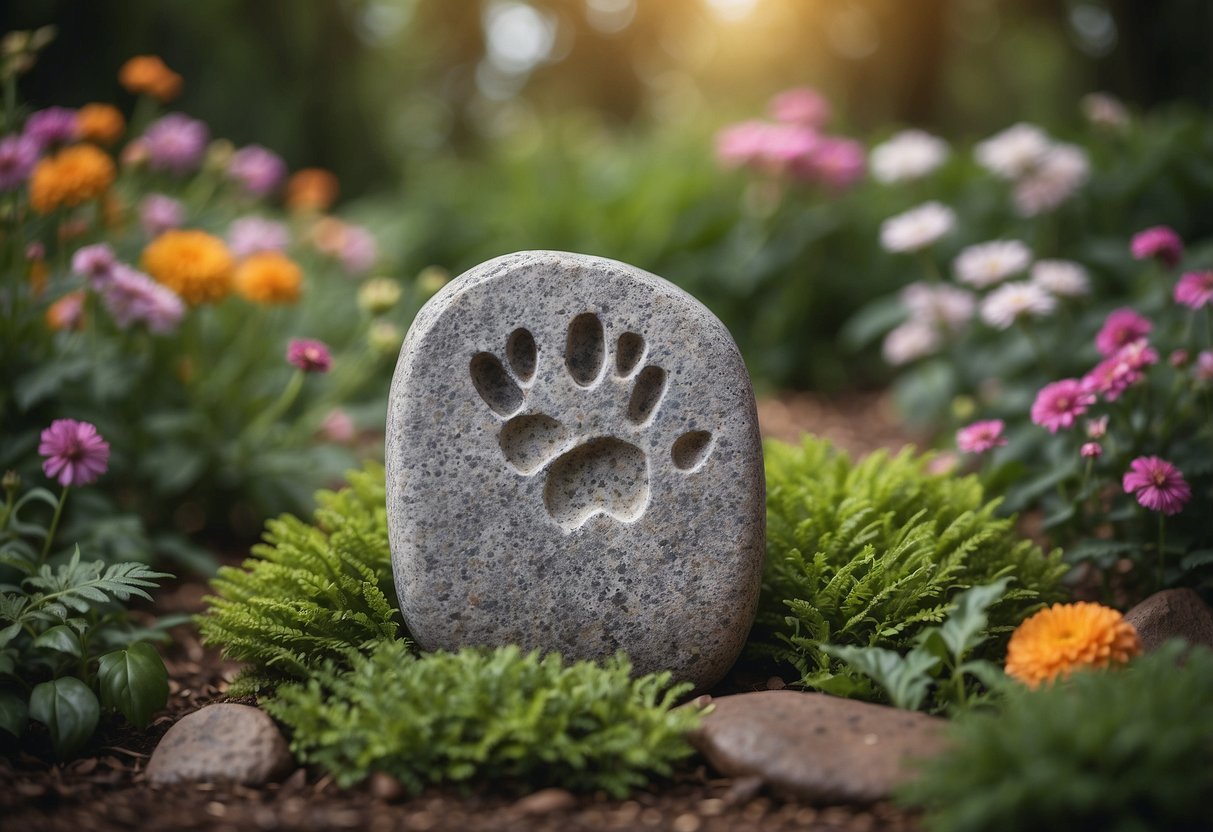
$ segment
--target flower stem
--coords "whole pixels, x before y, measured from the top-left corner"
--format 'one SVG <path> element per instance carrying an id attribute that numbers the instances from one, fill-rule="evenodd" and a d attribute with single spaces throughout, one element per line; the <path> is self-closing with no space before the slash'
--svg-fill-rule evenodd
<path id="1" fill-rule="evenodd" d="M 70 486 L 64 486 L 63 490 L 57 502 L 50 526 L 40 556 L 39 563 L 43 565 L 46 561 L 53 541 L 56 534 L 58 525 L 62 514 L 63 507 L 69 492 Z"/>

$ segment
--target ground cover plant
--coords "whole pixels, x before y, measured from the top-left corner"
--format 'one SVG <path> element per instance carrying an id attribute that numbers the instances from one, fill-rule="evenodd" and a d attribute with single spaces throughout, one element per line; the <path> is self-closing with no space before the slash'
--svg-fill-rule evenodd
<path id="1" fill-rule="evenodd" d="M 757 652 L 791 663 L 800 675 L 798 684 L 843 695 L 881 699 L 868 677 L 826 652 L 826 645 L 909 650 L 928 627 L 942 622 L 962 591 L 1006 577 L 1010 587 L 989 610 L 990 651 L 1000 649 L 1012 629 L 1036 607 L 1062 597 L 1061 577 L 1066 570 L 1057 551 L 1046 555 L 1038 546 L 1017 536 L 1010 519 L 997 516 L 998 501 L 987 501 L 977 478 L 930 473 L 931 457 L 918 457 L 908 449 L 895 456 L 879 451 L 856 463 L 821 440 L 806 438 L 798 448 L 769 441 L 765 448 L 767 483 L 767 550 L 759 612 L 752 639 Z"/>

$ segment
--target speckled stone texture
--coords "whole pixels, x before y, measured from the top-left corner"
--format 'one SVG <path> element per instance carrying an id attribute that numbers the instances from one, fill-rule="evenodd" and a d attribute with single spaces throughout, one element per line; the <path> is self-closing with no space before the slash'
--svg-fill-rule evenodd
<path id="1" fill-rule="evenodd" d="M 765 500 L 762 457 L 753 393 L 741 356 L 725 327 L 700 303 L 662 278 L 615 261 L 568 253 L 526 251 L 487 262 L 448 284 L 419 314 L 402 347 L 389 402 L 386 445 L 388 518 L 395 578 L 405 621 L 424 650 L 514 643 L 582 659 L 628 652 L 638 672 L 669 670 L 703 690 L 724 675 L 740 652 L 755 614 L 764 548 Z"/>
<path id="2" fill-rule="evenodd" d="M 152 754 L 146 772 L 147 781 L 157 785 L 184 782 L 231 782 L 247 785 L 259 785 L 279 778 L 293 768 L 293 759 L 286 742 L 272 718 L 258 708 L 236 703 L 219 703 L 209 705 L 182 718 L 167 731 Z"/>

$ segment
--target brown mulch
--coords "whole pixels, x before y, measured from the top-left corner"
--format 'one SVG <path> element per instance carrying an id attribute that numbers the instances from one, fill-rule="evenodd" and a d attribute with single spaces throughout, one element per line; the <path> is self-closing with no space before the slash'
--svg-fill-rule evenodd
<path id="1" fill-rule="evenodd" d="M 177 719 L 209 703 L 221 701 L 237 667 L 202 645 L 191 624 L 173 629 L 173 642 L 162 649 L 170 676 L 170 701 L 148 730 L 140 731 L 113 722 L 105 724 L 80 758 L 66 764 L 52 763 L 45 744 L 30 751 L 0 745 L 0 827 L 6 830 L 91 832 L 95 830 L 311 830 L 350 829 L 386 832 L 393 830 L 554 830 L 660 829 L 681 832 L 808 830 L 874 832 L 917 829 L 913 817 L 891 805 L 822 807 L 783 801 L 766 794 L 753 781 L 718 778 L 694 757 L 668 782 L 657 783 L 625 800 L 609 799 L 605 794 L 571 795 L 560 790 L 546 790 L 524 797 L 486 786 L 469 793 L 433 788 L 416 797 L 407 796 L 391 779 L 381 776 L 352 789 L 341 789 L 319 771 L 300 768 L 282 782 L 255 789 L 218 783 L 152 787 L 141 777 L 156 742 Z M 852 394 L 839 398 L 797 393 L 758 403 L 764 436 L 793 441 L 804 431 L 826 436 L 856 456 L 880 447 L 899 448 L 909 440 L 897 424 L 886 396 L 879 394 Z M 181 583 L 157 600 L 159 614 L 201 611 L 206 586 L 198 581 Z M 740 671 L 723 681 L 716 694 L 783 686 L 782 680 Z"/>

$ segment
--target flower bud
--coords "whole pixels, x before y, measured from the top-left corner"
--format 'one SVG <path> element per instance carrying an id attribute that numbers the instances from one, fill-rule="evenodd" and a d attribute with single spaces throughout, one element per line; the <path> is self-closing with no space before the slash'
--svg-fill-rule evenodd
<path id="1" fill-rule="evenodd" d="M 371 315 L 379 315 L 387 312 L 399 301 L 402 291 L 400 283 L 392 278 L 380 277 L 366 281 L 358 292 L 357 299 L 359 307 Z"/>
<path id="2" fill-rule="evenodd" d="M 416 285 L 422 297 L 427 299 L 440 290 L 450 280 L 450 273 L 445 269 L 438 266 L 429 266 L 422 270 L 416 278 Z"/>
<path id="3" fill-rule="evenodd" d="M 399 349 L 402 339 L 402 333 L 396 325 L 388 321 L 380 320 L 371 325 L 368 335 L 368 342 L 374 351 L 383 355 L 391 355 Z"/>

